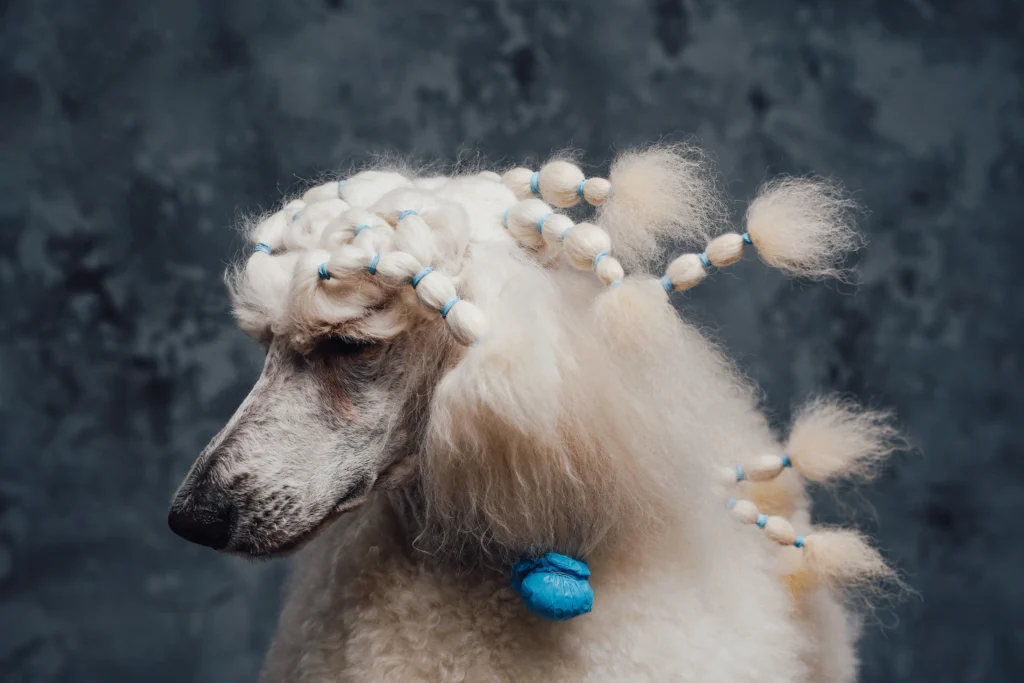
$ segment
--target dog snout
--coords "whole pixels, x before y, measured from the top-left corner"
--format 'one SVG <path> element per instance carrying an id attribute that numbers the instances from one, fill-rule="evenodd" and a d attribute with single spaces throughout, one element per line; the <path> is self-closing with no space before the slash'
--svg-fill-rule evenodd
<path id="1" fill-rule="evenodd" d="M 170 510 L 168 517 L 168 524 L 173 532 L 191 542 L 218 550 L 225 548 L 231 539 L 234 523 L 235 513 L 229 497 L 222 491 L 214 487 L 200 485 L 188 492 L 179 493 Z"/>

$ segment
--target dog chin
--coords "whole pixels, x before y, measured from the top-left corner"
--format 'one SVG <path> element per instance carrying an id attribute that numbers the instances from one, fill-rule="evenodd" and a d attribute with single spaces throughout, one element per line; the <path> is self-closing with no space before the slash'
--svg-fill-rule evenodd
<path id="1" fill-rule="evenodd" d="M 253 560 L 270 560 L 289 556 L 299 550 L 315 538 L 334 522 L 344 514 L 361 506 L 369 497 L 370 491 L 366 490 L 355 496 L 346 495 L 319 521 L 307 529 L 293 536 L 283 539 L 278 542 L 257 547 L 251 545 L 245 546 L 238 546 L 232 545 L 223 549 L 225 553 Z"/>

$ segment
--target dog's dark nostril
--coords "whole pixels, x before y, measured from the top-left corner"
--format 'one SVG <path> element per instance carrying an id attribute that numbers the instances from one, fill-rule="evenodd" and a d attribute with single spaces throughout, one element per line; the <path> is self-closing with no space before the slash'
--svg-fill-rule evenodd
<path id="1" fill-rule="evenodd" d="M 176 500 L 168 514 L 168 523 L 172 531 L 189 541 L 218 550 L 224 548 L 228 543 L 231 537 L 234 515 L 229 501 L 225 496 L 215 493 L 207 493 L 200 490 L 196 492 L 186 501 Z"/>

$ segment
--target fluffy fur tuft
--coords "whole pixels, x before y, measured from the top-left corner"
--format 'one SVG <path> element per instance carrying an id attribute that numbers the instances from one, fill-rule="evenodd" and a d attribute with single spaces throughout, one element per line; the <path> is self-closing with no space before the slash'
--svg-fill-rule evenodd
<path id="1" fill-rule="evenodd" d="M 746 219 L 748 233 L 761 258 L 770 265 L 795 276 L 816 279 L 845 276 L 842 263 L 849 252 L 860 248 L 864 242 L 855 229 L 855 217 L 859 208 L 857 203 L 844 195 L 840 185 L 826 180 L 807 178 L 784 178 L 765 184 L 747 210 Z"/>
<path id="2" fill-rule="evenodd" d="M 828 585 L 840 587 L 859 586 L 867 586 L 881 582 L 896 580 L 896 575 L 876 550 L 870 546 L 861 534 L 847 530 L 815 529 L 813 533 L 805 538 L 804 558 L 808 568 L 817 578 Z"/>
<path id="3" fill-rule="evenodd" d="M 843 476 L 867 479 L 873 475 L 881 462 L 904 443 L 892 422 L 892 415 L 888 412 L 865 409 L 851 401 L 835 397 L 823 397 L 809 403 L 798 412 L 785 448 L 796 470 L 809 479 L 820 482 Z"/>
<path id="4" fill-rule="evenodd" d="M 623 153 L 612 164 L 610 175 L 612 195 L 599 209 L 598 224 L 611 235 L 615 252 L 627 269 L 649 270 L 659 258 L 666 242 L 680 240 L 703 243 L 723 221 L 724 206 L 716 186 L 715 175 L 705 154 L 699 148 L 684 144 L 652 147 Z"/>

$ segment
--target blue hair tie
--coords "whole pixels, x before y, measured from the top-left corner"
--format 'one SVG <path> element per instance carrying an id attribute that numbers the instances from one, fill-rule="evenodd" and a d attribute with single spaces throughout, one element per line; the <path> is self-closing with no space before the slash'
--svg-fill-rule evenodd
<path id="1" fill-rule="evenodd" d="M 619 286 L 623 284 L 623 280 L 614 280 L 608 284 L 608 287 L 615 287 Z"/>
<path id="2" fill-rule="evenodd" d="M 742 240 L 747 244 L 752 245 L 752 241 L 748 232 L 744 232 L 741 236 Z"/>
<path id="3" fill-rule="evenodd" d="M 736 506 L 737 502 L 738 501 L 734 498 L 730 498 L 727 503 L 727 508 L 731 510 Z"/>
<path id="4" fill-rule="evenodd" d="M 360 224 L 355 228 L 354 232 L 354 236 L 357 236 L 363 231 L 372 227 L 367 224 Z"/>
<path id="5" fill-rule="evenodd" d="M 530 184 L 531 190 L 534 195 L 540 195 L 539 184 L 539 172 L 534 172 L 531 177 Z"/>
<path id="6" fill-rule="evenodd" d="M 593 267 L 596 269 L 601 260 L 609 256 L 606 252 L 601 252 L 597 254 L 593 260 Z"/>
<path id="7" fill-rule="evenodd" d="M 761 513 L 763 514 L 758 514 L 757 521 L 756 519 L 756 524 L 759 528 L 763 529 L 765 526 L 769 518 L 768 515 Z"/>
<path id="8" fill-rule="evenodd" d="M 805 537 L 803 536 L 798 536 L 795 541 L 793 545 L 797 548 L 802 548 L 805 544 Z"/>
<path id="9" fill-rule="evenodd" d="M 337 184 L 337 193 L 340 198 L 341 190 L 346 181 L 343 179 L 344 180 L 339 180 Z"/>
<path id="10" fill-rule="evenodd" d="M 782 463 L 784 468 L 788 468 L 792 467 L 792 463 L 789 455 L 783 455 L 782 458 Z"/>
<path id="11" fill-rule="evenodd" d="M 371 275 L 376 275 L 377 271 L 377 266 L 380 260 L 381 256 L 380 252 L 375 252 L 368 267 L 368 270 Z"/>
<path id="12" fill-rule="evenodd" d="M 319 275 L 322 280 L 329 280 L 331 279 L 330 275 L 327 270 L 327 263 L 325 262 L 319 265 L 318 272 Z"/>
<path id="13" fill-rule="evenodd" d="M 575 225 L 570 225 L 564 229 L 561 234 L 560 239 L 563 243 L 564 242 L 567 234 L 574 226 Z"/>
<path id="14" fill-rule="evenodd" d="M 404 210 L 399 214 L 398 222 L 399 222 L 409 215 L 418 215 L 418 212 L 414 210 Z"/>
<path id="15" fill-rule="evenodd" d="M 296 221 L 298 217 L 301 213 L 301 208 L 300 210 L 295 212 L 292 217 L 292 222 Z"/>
<path id="16" fill-rule="evenodd" d="M 742 482 L 745 478 L 744 468 L 740 465 L 735 465 L 736 479 L 737 482 Z"/>
<path id="17" fill-rule="evenodd" d="M 433 271 L 433 268 L 428 266 L 424 268 L 415 275 L 412 279 L 411 284 L 414 289 L 418 286 L 419 282 L 428 274 Z"/>
<path id="18" fill-rule="evenodd" d="M 510 584 L 532 613 L 549 620 L 564 621 L 590 612 L 593 608 L 594 592 L 589 583 L 591 574 L 587 563 L 550 551 L 540 558 L 519 560 L 510 571 Z"/>
<path id="19" fill-rule="evenodd" d="M 261 242 L 257 242 L 253 247 L 253 252 L 262 252 L 268 254 L 268 255 L 272 253 L 272 248 L 268 244 Z"/>
<path id="20" fill-rule="evenodd" d="M 507 208 L 504 213 L 503 224 L 505 228 L 508 228 L 508 218 L 509 216 L 510 208 Z"/>
<path id="21" fill-rule="evenodd" d="M 587 180 L 588 179 L 582 179 L 578 185 L 577 190 L 577 194 L 580 199 L 585 199 L 584 194 L 584 186 Z"/>
<path id="22" fill-rule="evenodd" d="M 544 221 L 553 214 L 549 212 L 538 219 L 536 223 L 536 227 L 537 233 L 542 235 L 542 228 Z"/>
<path id="23" fill-rule="evenodd" d="M 443 306 L 440 311 L 441 316 L 446 319 L 447 316 L 452 307 L 461 300 L 458 296 L 455 296 L 446 303 Z"/>
<path id="24" fill-rule="evenodd" d="M 660 277 L 660 281 L 664 289 L 670 294 L 675 290 L 675 286 L 667 275 Z"/>
<path id="25" fill-rule="evenodd" d="M 702 264 L 706 269 L 711 267 L 711 263 L 706 253 L 707 252 L 702 252 L 698 255 Z"/>

